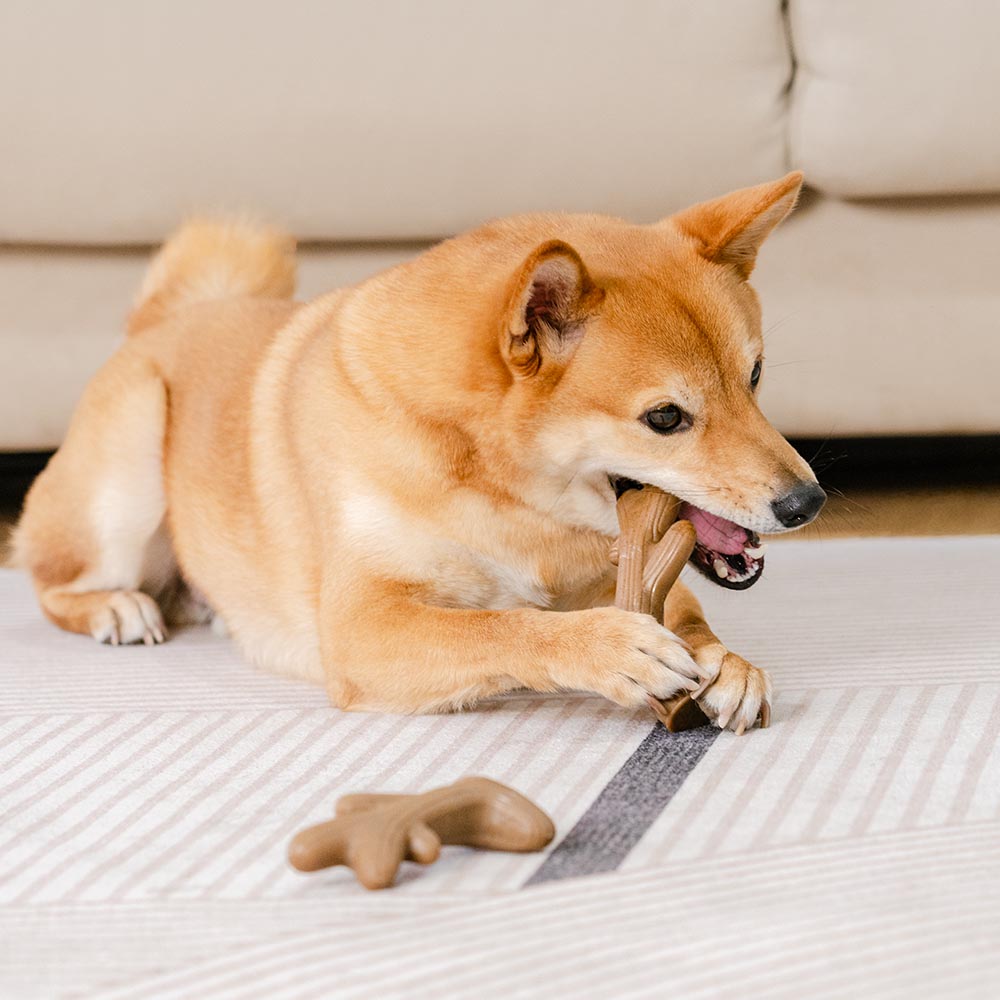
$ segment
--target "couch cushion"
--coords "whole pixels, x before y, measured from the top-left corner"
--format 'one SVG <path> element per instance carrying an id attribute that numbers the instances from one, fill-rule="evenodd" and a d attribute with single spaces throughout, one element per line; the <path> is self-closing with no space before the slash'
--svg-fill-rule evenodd
<path id="1" fill-rule="evenodd" d="M 991 192 L 1000 190 L 1000 129 L 996 113 L 1000 94 L 1000 61 L 997 57 L 1000 6 L 990 0 L 960 0 L 954 3 L 918 0 L 791 0 L 789 9 L 792 40 L 797 62 L 790 123 L 790 149 L 793 164 L 806 172 L 808 183 L 830 193 L 849 197 Z"/>
<path id="2" fill-rule="evenodd" d="M 149 262 L 149 251 L 140 249 L 37 248 L 0 248 L 0 366 L 0 451 L 44 450 L 59 445 L 87 381 L 123 341 L 125 319 Z M 298 253 L 300 297 L 312 297 L 340 286 L 352 284 L 415 255 L 424 245 L 400 244 L 302 250 Z"/>
<path id="3" fill-rule="evenodd" d="M 822 437 L 858 435 L 1000 433 L 1000 397 L 996 385 L 1000 362 L 1000 285 L 996 277 L 997 235 L 1000 231 L 1000 197 L 904 200 L 875 203 L 849 203 L 812 196 L 764 245 L 753 280 L 763 303 L 766 361 L 762 398 L 763 410 L 787 433 Z"/>
<path id="4" fill-rule="evenodd" d="M 158 241 L 186 213 L 222 207 L 251 210 L 312 239 L 424 238 L 453 233 L 487 217 L 534 209 L 596 210 L 649 220 L 698 199 L 784 173 L 786 88 L 792 70 L 778 0 L 751 0 L 727 6 L 725 16 L 708 16 L 699 0 L 612 5 L 596 0 L 508 0 L 500 5 L 441 0 L 336 3 L 302 0 L 281 4 L 102 1 L 99 5 L 38 0 L 5 5 L 0 17 L 0 104 L 6 137 L 0 197 L 0 240 L 89 243 Z"/>
<path id="5" fill-rule="evenodd" d="M 875 205 L 853 204 L 812 197 L 764 245 L 753 279 L 763 302 L 767 360 L 762 399 L 764 410 L 785 433 L 823 437 L 871 434 L 1000 433 L 1000 398 L 995 385 L 1000 363 L 996 318 L 1000 313 L 1000 290 L 994 268 L 996 234 L 1000 229 L 1000 198 L 904 202 Z M 120 341 L 126 310 L 140 282 L 147 259 L 145 252 L 33 249 L 0 251 L 0 450 L 47 448 L 59 444 L 84 384 Z M 307 297 L 356 280 L 417 253 L 421 245 L 308 248 L 301 253 L 301 292 Z"/>

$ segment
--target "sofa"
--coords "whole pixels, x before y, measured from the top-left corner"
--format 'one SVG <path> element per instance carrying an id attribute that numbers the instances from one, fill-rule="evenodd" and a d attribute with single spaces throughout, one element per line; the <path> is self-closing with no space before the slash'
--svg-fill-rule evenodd
<path id="1" fill-rule="evenodd" d="M 1000 433 L 1000 127 L 1000 62 L 993 57 L 1000 13 L 987 1 L 879 0 L 662 0 L 658 3 L 557 0 L 480 5 L 455 0 L 255 3 L 10 0 L 0 13 L 0 97 L 5 125 L 0 172 L 0 452 L 42 451 L 58 446 L 85 381 L 114 348 L 150 250 L 185 216 L 206 212 L 248 212 L 292 230 L 302 244 L 301 295 L 310 296 L 408 258 L 430 242 L 494 216 L 538 209 L 605 212 L 648 223 L 689 203 L 802 168 L 809 186 L 796 213 L 765 246 L 754 279 L 764 304 L 768 365 L 762 405 L 784 433 L 802 437 L 988 434 Z"/>

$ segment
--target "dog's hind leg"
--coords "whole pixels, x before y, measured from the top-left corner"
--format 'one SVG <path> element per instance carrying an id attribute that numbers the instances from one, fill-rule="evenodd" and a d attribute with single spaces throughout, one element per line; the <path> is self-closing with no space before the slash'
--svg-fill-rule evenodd
<path id="1" fill-rule="evenodd" d="M 165 637 L 164 621 L 156 601 L 144 590 L 159 593 L 177 572 L 164 524 L 166 505 L 163 472 L 163 453 L 167 408 L 166 386 L 153 363 L 131 344 L 126 345 L 95 375 L 75 413 L 65 442 L 30 489 L 15 537 L 15 561 L 30 571 L 43 611 L 57 626 L 110 643 L 162 642 Z"/>

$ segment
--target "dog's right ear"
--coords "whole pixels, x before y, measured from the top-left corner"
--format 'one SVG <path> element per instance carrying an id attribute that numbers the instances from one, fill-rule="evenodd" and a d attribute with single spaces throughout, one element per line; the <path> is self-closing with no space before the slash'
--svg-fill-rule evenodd
<path id="1" fill-rule="evenodd" d="M 578 253 L 565 242 L 554 240 L 540 245 L 528 256 L 512 279 L 500 336 L 500 352 L 515 377 L 552 376 L 558 378 L 582 337 L 586 322 L 603 300 L 603 292 L 595 285 Z"/>

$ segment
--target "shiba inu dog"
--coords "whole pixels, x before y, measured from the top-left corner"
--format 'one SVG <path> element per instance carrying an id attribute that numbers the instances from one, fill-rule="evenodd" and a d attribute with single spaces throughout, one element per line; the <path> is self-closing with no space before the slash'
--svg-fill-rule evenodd
<path id="1" fill-rule="evenodd" d="M 692 565 L 722 587 L 749 587 L 764 568 L 758 533 L 786 531 L 814 519 L 826 498 L 807 465 L 760 413 L 755 397 L 763 366 L 760 307 L 748 281 L 760 243 L 794 206 L 802 176 L 795 172 L 778 181 L 741 190 L 646 226 L 594 215 L 530 214 L 489 223 L 351 288 L 336 290 L 307 304 L 293 302 L 294 246 L 290 238 L 242 223 L 191 222 L 166 243 L 150 267 L 121 348 L 90 382 L 62 446 L 30 491 L 16 537 L 17 558 L 31 572 L 43 612 L 57 625 L 107 643 L 162 642 L 167 621 L 217 616 L 254 664 L 324 683 L 334 704 L 346 709 L 416 712 L 458 708 L 511 688 L 591 690 L 627 707 L 692 689 L 716 724 L 743 733 L 766 709 L 771 692 L 766 674 L 727 649 L 710 631 L 691 592 L 679 583 L 670 591 L 663 628 L 648 616 L 616 609 L 609 547 L 617 533 L 616 488 L 629 479 L 676 495 L 699 534 Z"/>

